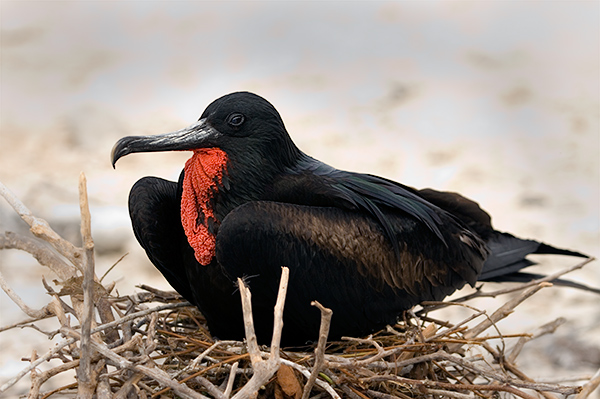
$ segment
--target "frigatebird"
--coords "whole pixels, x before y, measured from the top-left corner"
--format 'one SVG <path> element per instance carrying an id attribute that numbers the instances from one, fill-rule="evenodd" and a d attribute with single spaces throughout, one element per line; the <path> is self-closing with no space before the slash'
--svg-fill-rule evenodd
<path id="1" fill-rule="evenodd" d="M 161 135 L 124 137 L 114 145 L 111 164 L 129 153 L 161 151 L 192 151 L 177 183 L 154 177 L 144 177 L 132 187 L 129 198 L 129 208 L 135 236 L 153 263 L 177 292 L 199 308 L 206 318 L 210 333 L 221 339 L 242 339 L 244 335 L 240 297 L 234 282 L 243 277 L 252 291 L 252 304 L 258 342 L 269 342 L 272 332 L 274 303 L 283 265 L 291 269 L 284 314 L 283 345 L 302 345 L 318 336 L 320 312 L 309 304 L 315 299 L 334 311 L 329 337 L 363 336 L 396 322 L 401 313 L 424 301 L 438 301 L 464 286 L 484 280 L 510 280 L 518 277 L 521 269 L 534 263 L 525 258 L 529 254 L 558 254 L 585 257 L 577 252 L 555 248 L 537 241 L 521 239 L 493 229 L 489 215 L 475 202 L 455 193 L 415 189 L 378 176 L 338 170 L 303 153 L 292 141 L 277 110 L 264 98 L 248 92 L 236 92 L 217 99 L 208 106 L 197 122 L 184 129 Z"/>

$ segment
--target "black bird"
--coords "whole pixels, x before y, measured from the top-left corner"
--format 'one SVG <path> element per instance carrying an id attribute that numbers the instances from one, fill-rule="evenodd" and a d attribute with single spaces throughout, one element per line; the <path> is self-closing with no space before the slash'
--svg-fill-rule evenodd
<path id="1" fill-rule="evenodd" d="M 304 154 L 292 141 L 277 110 L 262 97 L 248 92 L 238 92 L 221 97 L 209 105 L 196 123 L 179 131 L 156 136 L 124 137 L 117 142 L 112 153 L 113 167 L 119 158 L 134 152 L 188 150 L 193 152 L 177 183 L 154 177 L 144 177 L 133 186 L 129 199 L 129 208 L 135 236 L 153 263 L 178 293 L 202 310 L 212 334 L 220 339 L 242 339 L 244 335 L 240 297 L 234 283 L 237 277 L 245 278 L 251 288 L 256 332 L 260 342 L 268 343 L 272 335 L 273 312 L 282 266 L 290 267 L 290 278 L 284 314 L 283 345 L 301 345 L 318 337 L 320 312 L 309 304 L 315 299 L 333 310 L 330 339 L 342 336 L 363 336 L 396 321 L 399 314 L 423 301 L 440 300 L 468 283 L 472 286 L 479 280 L 509 280 L 519 276 L 518 271 L 533 263 L 524 257 L 529 254 L 558 254 L 586 257 L 580 253 L 559 249 L 531 240 L 525 240 L 493 230 L 489 216 L 478 204 L 455 193 L 440 192 L 428 189 L 420 191 L 381 177 L 338 170 Z"/>

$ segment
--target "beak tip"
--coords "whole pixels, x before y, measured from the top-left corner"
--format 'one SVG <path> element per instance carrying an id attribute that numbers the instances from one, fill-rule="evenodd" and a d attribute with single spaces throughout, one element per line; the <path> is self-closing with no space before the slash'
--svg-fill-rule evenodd
<path id="1" fill-rule="evenodd" d="M 110 159 L 111 164 L 114 170 L 115 168 L 116 170 L 116 162 L 124 155 L 122 150 L 123 150 L 122 146 L 120 145 L 122 141 L 123 140 L 118 140 L 120 141 L 116 143 L 111 150 Z"/>

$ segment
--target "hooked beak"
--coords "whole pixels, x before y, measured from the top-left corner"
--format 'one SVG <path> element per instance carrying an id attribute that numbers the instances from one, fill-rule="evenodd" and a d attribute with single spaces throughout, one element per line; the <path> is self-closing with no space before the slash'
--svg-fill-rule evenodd
<path id="1" fill-rule="evenodd" d="M 211 146 L 211 140 L 221 135 L 220 132 L 213 128 L 204 118 L 193 124 L 183 129 L 169 133 L 149 136 L 128 136 L 120 139 L 113 147 L 111 153 L 111 160 L 113 169 L 118 159 L 129 154 L 139 152 L 153 152 L 181 150 L 191 150 Z"/>

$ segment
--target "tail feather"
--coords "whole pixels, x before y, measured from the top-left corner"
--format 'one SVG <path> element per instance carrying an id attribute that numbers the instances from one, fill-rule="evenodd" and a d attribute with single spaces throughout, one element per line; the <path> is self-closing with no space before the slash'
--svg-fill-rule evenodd
<path id="1" fill-rule="evenodd" d="M 490 250 L 490 254 L 484 265 L 478 280 L 483 281 L 514 281 L 514 274 L 523 269 L 536 263 L 525 257 L 530 254 L 549 254 L 573 256 L 587 258 L 590 256 L 577 252 L 553 247 L 549 245 L 532 240 L 519 239 L 510 234 L 497 232 L 488 240 L 487 244 Z M 524 275 L 529 275 L 526 273 L 520 273 Z"/>
<path id="2" fill-rule="evenodd" d="M 539 248 L 532 254 L 545 254 L 562 255 L 580 257 L 585 258 L 589 258 L 589 256 L 578 252 L 569 250 L 556 248 L 551 246 L 544 243 L 539 243 Z"/>
<path id="3" fill-rule="evenodd" d="M 475 202 L 456 193 L 438 191 L 430 189 L 418 190 L 419 195 L 426 200 L 450 213 L 459 219 L 486 242 L 490 253 L 478 277 L 478 281 L 517 281 L 521 282 L 534 280 L 545 276 L 520 272 L 523 269 L 536 263 L 526 258 L 530 254 L 547 254 L 572 256 L 586 258 L 591 258 L 584 254 L 569 250 L 556 248 L 549 245 L 532 240 L 519 239 L 508 233 L 499 232 L 493 229 L 490 216 Z M 600 294 L 600 290 L 567 280 L 557 279 L 553 283 L 582 289 Z"/>
<path id="4" fill-rule="evenodd" d="M 481 273 L 478 279 L 483 280 L 493 279 L 498 277 L 516 272 L 524 268 L 534 264 L 535 263 L 525 258 L 527 255 L 536 252 L 540 245 L 537 241 L 520 239 L 508 233 L 496 233 L 487 242 L 490 253 L 484 265 Z"/>
<path id="5" fill-rule="evenodd" d="M 546 277 L 545 275 L 533 273 L 519 272 L 509 274 L 500 276 L 498 281 L 496 278 L 486 279 L 486 281 L 497 282 L 518 282 L 522 283 L 540 279 Z M 555 285 L 574 288 L 598 294 L 600 294 L 600 289 L 588 286 L 584 284 L 575 282 L 570 280 L 560 279 L 561 278 L 550 281 Z"/>

